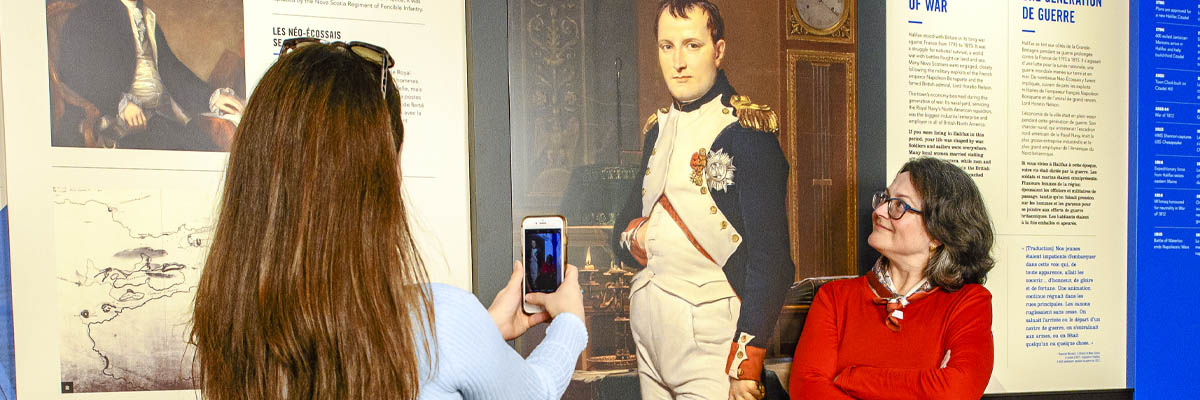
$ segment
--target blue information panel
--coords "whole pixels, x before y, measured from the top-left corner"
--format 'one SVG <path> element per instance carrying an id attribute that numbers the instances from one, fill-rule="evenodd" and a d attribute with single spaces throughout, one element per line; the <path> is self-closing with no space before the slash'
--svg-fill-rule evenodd
<path id="1" fill-rule="evenodd" d="M 1154 0 L 1146 3 L 1152 10 L 1143 9 L 1140 31 L 1140 106 L 1137 167 L 1138 171 L 1138 260 L 1140 266 L 1152 266 L 1164 262 L 1177 265 L 1190 261 L 1193 266 L 1200 265 L 1200 18 L 1200 7 L 1195 0 Z"/>
<path id="2" fill-rule="evenodd" d="M 1132 384 L 1138 398 L 1181 398 L 1191 396 L 1194 388 L 1179 384 L 1194 379 L 1193 359 L 1182 354 L 1196 354 L 1200 347 L 1190 334 L 1200 313 L 1194 306 L 1195 293 L 1188 284 L 1200 266 L 1200 4 L 1195 0 L 1142 0 L 1137 3 L 1137 130 L 1136 157 L 1131 158 L 1131 167 L 1136 173 L 1136 209 L 1130 210 L 1136 219 L 1136 281 L 1136 324 L 1134 365 L 1136 372 Z"/>

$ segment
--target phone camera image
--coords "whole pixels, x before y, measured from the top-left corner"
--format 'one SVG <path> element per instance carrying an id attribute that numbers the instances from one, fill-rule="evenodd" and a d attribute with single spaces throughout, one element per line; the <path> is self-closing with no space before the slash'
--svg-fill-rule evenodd
<path id="1" fill-rule="evenodd" d="M 526 287 L 528 292 L 537 292 L 550 293 L 555 291 L 560 283 L 560 274 L 561 266 L 564 261 L 561 252 L 562 237 L 560 229 L 530 229 L 525 231 L 525 259 Z"/>

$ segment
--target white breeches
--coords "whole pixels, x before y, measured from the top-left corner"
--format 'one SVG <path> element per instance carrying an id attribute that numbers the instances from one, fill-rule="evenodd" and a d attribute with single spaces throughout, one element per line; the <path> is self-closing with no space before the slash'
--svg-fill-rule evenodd
<path id="1" fill-rule="evenodd" d="M 734 296 L 694 305 L 651 282 L 639 288 L 631 295 L 630 320 L 633 337 L 636 344 L 640 387 L 643 399 L 728 399 L 729 378 L 725 371 L 725 365 L 736 328 L 741 302 Z"/>

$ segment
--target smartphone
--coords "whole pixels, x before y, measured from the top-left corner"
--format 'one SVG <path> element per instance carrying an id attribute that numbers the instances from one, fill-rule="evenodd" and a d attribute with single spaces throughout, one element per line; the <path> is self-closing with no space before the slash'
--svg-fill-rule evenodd
<path id="1" fill-rule="evenodd" d="M 557 290 L 563 279 L 566 254 L 566 219 L 561 216 L 530 216 L 523 219 L 522 223 L 524 278 L 524 293 L 540 292 L 545 293 L 551 293 Z M 523 311 L 531 314 L 544 311 L 543 307 L 526 303 L 523 296 Z"/>

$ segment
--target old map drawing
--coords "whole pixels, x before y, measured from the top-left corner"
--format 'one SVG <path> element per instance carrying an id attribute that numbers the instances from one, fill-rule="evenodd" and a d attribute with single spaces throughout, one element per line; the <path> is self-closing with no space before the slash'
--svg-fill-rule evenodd
<path id="1" fill-rule="evenodd" d="M 214 194 L 188 190 L 124 191 L 54 188 L 54 261 L 58 282 L 62 392 L 69 393 L 191 389 L 192 351 L 187 343 L 191 306 L 211 235 Z"/>

